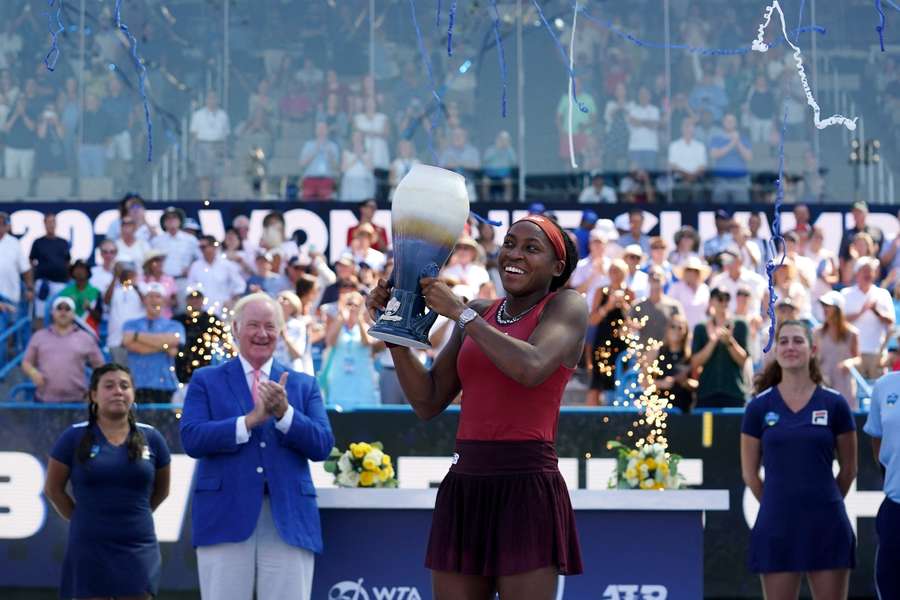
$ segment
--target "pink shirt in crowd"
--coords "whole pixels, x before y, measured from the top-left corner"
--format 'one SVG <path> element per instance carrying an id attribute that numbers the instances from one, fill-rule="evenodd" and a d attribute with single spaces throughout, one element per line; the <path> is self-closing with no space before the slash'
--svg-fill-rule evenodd
<path id="1" fill-rule="evenodd" d="M 31 337 L 23 359 L 32 364 L 44 377 L 46 385 L 36 390 L 36 399 L 45 402 L 83 402 L 87 392 L 87 382 L 85 372 L 86 365 L 97 366 L 105 361 L 96 341 L 91 335 L 76 327 L 72 328 L 68 334 L 60 335 L 52 326 L 35 332 Z"/>

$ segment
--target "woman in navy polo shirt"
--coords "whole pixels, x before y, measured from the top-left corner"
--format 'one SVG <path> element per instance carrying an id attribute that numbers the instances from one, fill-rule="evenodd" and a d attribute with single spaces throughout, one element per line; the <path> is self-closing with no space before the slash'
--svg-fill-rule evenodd
<path id="1" fill-rule="evenodd" d="M 814 597 L 818 600 L 847 598 L 850 571 L 855 565 L 855 540 L 843 500 L 857 473 L 857 442 L 854 422 L 848 403 L 839 393 L 824 387 L 810 327 L 803 321 L 789 320 L 779 324 L 776 330 L 775 358 L 756 379 L 757 396 L 748 404 L 743 421 L 741 441 L 741 463 L 744 482 L 760 502 L 759 512 L 751 534 L 749 557 L 750 570 L 761 575 L 765 597 L 770 600 L 799 598 L 802 576 L 806 575 Z M 840 465 L 838 476 L 833 475 L 832 467 L 835 453 Z M 765 483 L 760 476 L 760 465 L 765 468 Z"/>
<path id="2" fill-rule="evenodd" d="M 876 588 L 879 600 L 900 598 L 900 503 L 900 401 L 900 372 L 892 372 L 880 377 L 873 388 L 869 415 L 863 430 L 871 436 L 873 450 L 876 460 L 884 467 L 884 486 L 885 498 L 876 516 L 876 528 L 878 539 L 875 568 Z"/>
<path id="3" fill-rule="evenodd" d="M 60 598 L 115 598 L 119 600 L 143 600 L 157 593 L 161 559 L 152 514 L 168 494 L 170 453 L 162 435 L 150 426 L 136 422 L 133 411 L 134 391 L 131 375 L 126 368 L 116 364 L 106 364 L 92 373 L 89 394 L 89 421 L 70 426 L 59 438 L 50 454 L 44 493 L 60 515 L 71 522 L 60 587 Z M 72 485 L 72 496 L 65 490 L 69 480 Z"/>

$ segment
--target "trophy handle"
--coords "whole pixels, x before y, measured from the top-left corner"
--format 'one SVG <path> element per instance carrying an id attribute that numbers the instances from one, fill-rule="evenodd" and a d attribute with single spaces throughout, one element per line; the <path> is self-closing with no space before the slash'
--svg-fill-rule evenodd
<path id="1" fill-rule="evenodd" d="M 381 319 L 382 315 L 384 314 L 384 310 L 376 309 L 375 312 L 375 317 L 376 315 L 375 322 Z M 393 275 L 388 279 L 387 284 L 392 293 L 393 292 L 394 284 L 394 279 Z"/>

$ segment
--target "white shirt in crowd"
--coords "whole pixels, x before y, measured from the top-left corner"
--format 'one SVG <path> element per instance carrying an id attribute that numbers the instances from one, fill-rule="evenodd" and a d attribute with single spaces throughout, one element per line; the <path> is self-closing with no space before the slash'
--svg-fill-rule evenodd
<path id="1" fill-rule="evenodd" d="M 30 270 L 31 266 L 27 257 L 21 250 L 19 240 L 11 234 L 5 234 L 0 240 L 0 294 L 13 304 L 18 303 L 21 297 L 21 288 L 20 279 L 22 274 Z"/>
<path id="2" fill-rule="evenodd" d="M 490 281 L 490 276 L 484 267 L 475 263 L 471 263 L 467 265 L 456 264 L 448 267 L 443 271 L 443 276 L 455 279 L 460 283 L 468 286 L 476 291 L 480 289 L 481 285 Z"/>
<path id="3" fill-rule="evenodd" d="M 201 258 L 194 262 L 189 269 L 187 285 L 202 292 L 217 315 L 222 315 L 222 307 L 234 297 L 243 293 L 246 288 L 246 282 L 241 276 L 239 267 L 233 262 L 223 256 L 218 255 L 212 264 Z"/>
<path id="4" fill-rule="evenodd" d="M 585 297 L 587 304 L 589 310 L 593 310 L 593 304 L 597 290 L 609 284 L 608 271 L 611 261 L 610 257 L 602 256 L 602 273 L 598 273 L 596 277 L 594 276 L 593 261 L 592 257 L 588 256 L 579 260 L 574 271 L 570 279 L 570 287 L 577 288 L 590 281 L 590 285 L 585 292 Z"/>
<path id="5" fill-rule="evenodd" d="M 587 186 L 580 194 L 578 200 L 579 203 L 602 203 L 613 204 L 617 202 L 616 191 L 611 187 L 604 184 L 599 193 L 593 185 Z"/>
<path id="6" fill-rule="evenodd" d="M 670 144 L 668 152 L 668 162 L 672 164 L 676 169 L 689 173 L 695 173 L 702 168 L 707 167 L 707 155 L 706 148 L 703 143 L 693 138 L 689 142 L 681 138 Z"/>
<path id="7" fill-rule="evenodd" d="M 886 289 L 872 285 L 865 294 L 858 286 L 854 286 L 840 290 L 845 299 L 845 307 L 844 314 L 851 315 L 859 312 L 866 302 L 873 301 L 880 315 L 889 316 L 893 321 L 894 315 L 894 310 L 892 297 Z M 856 320 L 851 323 L 859 330 L 859 350 L 861 354 L 881 354 L 884 343 L 890 330 L 891 326 L 884 323 L 870 310 L 865 312 Z"/>
<path id="8" fill-rule="evenodd" d="M 89 280 L 89 284 L 99 290 L 102 296 L 104 294 L 113 280 L 114 275 L 113 271 L 109 271 L 104 268 L 102 264 L 98 264 L 91 268 L 91 275 Z"/>
<path id="9" fill-rule="evenodd" d="M 696 290 L 692 290 L 689 286 L 682 281 L 677 281 L 672 284 L 668 294 L 671 298 L 680 302 L 684 310 L 686 320 L 691 331 L 696 325 L 705 321 L 710 298 L 710 289 L 705 283 L 701 283 Z"/>
<path id="10" fill-rule="evenodd" d="M 195 135 L 197 140 L 201 142 L 221 142 L 225 141 L 230 133 L 230 123 L 228 115 L 221 108 L 215 111 L 211 111 L 205 106 L 193 113 L 190 126 L 190 132 Z"/>
<path id="11" fill-rule="evenodd" d="M 630 132 L 628 148 L 629 151 L 659 151 L 659 142 L 658 127 L 633 126 L 629 125 Z M 634 119 L 645 121 L 654 121 L 658 124 L 660 120 L 660 112 L 658 108 L 650 104 L 646 106 L 642 106 L 636 103 L 631 103 L 628 107 L 628 116 Z"/>
<path id="12" fill-rule="evenodd" d="M 385 254 L 371 247 L 367 249 L 365 253 L 355 252 L 349 247 L 342 254 L 351 254 L 357 266 L 362 263 L 365 263 L 376 271 L 382 271 L 387 259 Z"/>
<path id="13" fill-rule="evenodd" d="M 129 246 L 120 238 L 116 240 L 117 253 L 116 260 L 120 262 L 133 262 L 140 272 L 143 265 L 144 256 L 146 255 L 150 248 L 148 243 L 136 237 L 133 244 Z"/>
<path id="14" fill-rule="evenodd" d="M 740 287 L 748 287 L 751 293 L 750 302 L 750 310 L 755 314 L 759 314 L 763 296 L 768 284 L 766 280 L 756 273 L 744 267 L 742 267 L 739 277 L 735 280 L 728 271 L 716 275 L 711 279 L 709 284 L 711 289 L 721 289 L 727 291 L 730 295 L 729 311 L 733 313 L 736 311 L 737 303 L 737 292 Z"/>
<path id="15" fill-rule="evenodd" d="M 111 348 L 122 346 L 123 340 L 123 326 L 126 321 L 143 317 L 146 313 L 142 300 L 134 286 L 125 287 L 121 283 L 117 283 L 112 295 L 109 313 L 107 346 Z"/>
<path id="16" fill-rule="evenodd" d="M 631 274 L 626 279 L 626 285 L 634 294 L 635 302 L 639 302 L 647 298 L 649 294 L 649 277 L 647 273 L 639 270 Z"/>
<path id="17" fill-rule="evenodd" d="M 163 265 L 163 272 L 167 275 L 177 278 L 183 276 L 190 266 L 199 256 L 198 241 L 196 237 L 183 231 L 177 231 L 174 236 L 165 232 L 153 238 L 151 244 L 153 248 L 166 254 Z"/>

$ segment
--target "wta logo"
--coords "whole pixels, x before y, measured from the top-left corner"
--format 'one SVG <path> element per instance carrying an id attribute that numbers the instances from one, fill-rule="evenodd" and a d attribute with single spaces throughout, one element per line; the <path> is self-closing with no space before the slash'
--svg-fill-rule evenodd
<path id="1" fill-rule="evenodd" d="M 334 584 L 328 594 L 328 600 L 423 600 L 416 587 L 407 586 L 385 587 L 371 587 L 368 592 L 362 583 L 365 581 L 361 578 L 356 581 L 344 581 Z"/>

